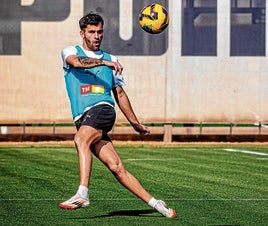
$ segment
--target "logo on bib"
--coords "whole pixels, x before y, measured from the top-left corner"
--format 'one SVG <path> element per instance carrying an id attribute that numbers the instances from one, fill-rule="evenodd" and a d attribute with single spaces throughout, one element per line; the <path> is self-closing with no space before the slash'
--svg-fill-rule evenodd
<path id="1" fill-rule="evenodd" d="M 104 86 L 102 85 L 95 85 L 90 84 L 86 85 L 80 86 L 80 94 L 83 95 L 91 93 L 96 94 L 104 94 Z"/>

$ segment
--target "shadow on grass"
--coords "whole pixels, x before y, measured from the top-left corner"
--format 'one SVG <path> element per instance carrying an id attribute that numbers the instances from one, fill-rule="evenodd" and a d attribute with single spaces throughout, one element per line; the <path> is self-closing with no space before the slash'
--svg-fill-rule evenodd
<path id="1" fill-rule="evenodd" d="M 106 215 L 97 216 L 93 217 L 90 218 L 92 219 L 97 218 L 101 218 L 117 216 L 141 216 L 150 214 L 155 213 L 156 213 L 156 211 L 152 209 L 148 210 L 125 210 L 115 211 L 111 212 Z M 160 214 L 159 216 L 161 216 Z"/>

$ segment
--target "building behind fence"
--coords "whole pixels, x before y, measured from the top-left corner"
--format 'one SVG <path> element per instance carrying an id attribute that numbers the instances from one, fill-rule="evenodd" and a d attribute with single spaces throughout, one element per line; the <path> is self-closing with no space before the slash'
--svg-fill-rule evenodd
<path id="1" fill-rule="evenodd" d="M 78 21 L 85 13 L 92 11 L 100 14 L 105 18 L 103 48 L 117 56 L 124 67 L 125 88 L 131 100 L 134 110 L 141 121 L 150 126 L 154 134 L 161 134 L 161 139 L 170 141 L 175 139 L 176 134 L 187 135 L 222 134 L 267 135 L 268 113 L 268 99 L 267 28 L 266 17 L 267 13 L 266 0 L 179 0 L 173 1 L 159 0 L 168 10 L 170 17 L 170 24 L 167 30 L 157 35 L 148 34 L 141 30 L 137 21 L 139 12 L 144 6 L 156 2 L 151 0 L 139 1 L 125 1 L 113 0 L 113 4 L 109 4 L 110 0 L 71 0 L 21 1 L 11 0 L 2 3 L 0 9 L 0 88 L 1 100 L 0 123 L 2 135 L 15 134 L 48 134 L 74 134 L 68 98 L 65 89 L 61 58 L 61 49 L 66 46 L 80 44 Z M 112 133 L 131 134 L 131 129 L 117 107 L 117 125 Z"/>

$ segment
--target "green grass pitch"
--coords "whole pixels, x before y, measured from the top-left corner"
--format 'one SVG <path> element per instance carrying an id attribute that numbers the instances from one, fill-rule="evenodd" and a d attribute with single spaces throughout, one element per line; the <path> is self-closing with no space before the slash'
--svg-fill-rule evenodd
<path id="1" fill-rule="evenodd" d="M 135 225 L 164 225 L 186 225 L 268 225 L 268 144 L 177 144 L 163 145 L 143 143 L 124 143 L 115 145 L 127 169 L 136 176 L 148 191 L 155 197 L 165 200 L 168 205 L 176 209 L 177 213 L 177 219 L 166 219 L 160 215 L 120 185 L 104 166 L 94 157 L 91 184 L 89 188 L 91 205 L 87 208 L 70 211 L 59 209 L 58 204 L 73 195 L 77 188 L 79 180 L 78 176 L 76 151 L 72 144 L 36 144 L 22 145 L 0 145 L 0 170 L 1 174 L 0 197 L 0 225 L 36 225 L 114 225 L 118 226 Z"/>

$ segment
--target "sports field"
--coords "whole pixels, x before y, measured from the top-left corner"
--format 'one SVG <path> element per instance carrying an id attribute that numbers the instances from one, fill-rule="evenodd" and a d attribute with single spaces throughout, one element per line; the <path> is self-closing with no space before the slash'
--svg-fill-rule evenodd
<path id="1" fill-rule="evenodd" d="M 0 144 L 0 165 L 1 169 L 0 204 L 0 225 L 95 225 L 132 225 L 220 225 L 268 225 L 268 144 L 200 144 L 196 143 L 188 144 L 132 143 L 114 143 L 125 165 L 155 197 L 165 200 L 169 206 L 177 209 L 177 219 L 165 219 L 122 187 L 98 160 L 94 157 L 90 194 L 91 205 L 87 208 L 70 211 L 63 210 L 58 208 L 58 203 L 72 196 L 76 190 L 78 185 L 77 157 L 75 149 L 71 143 L 52 143 Z"/>

